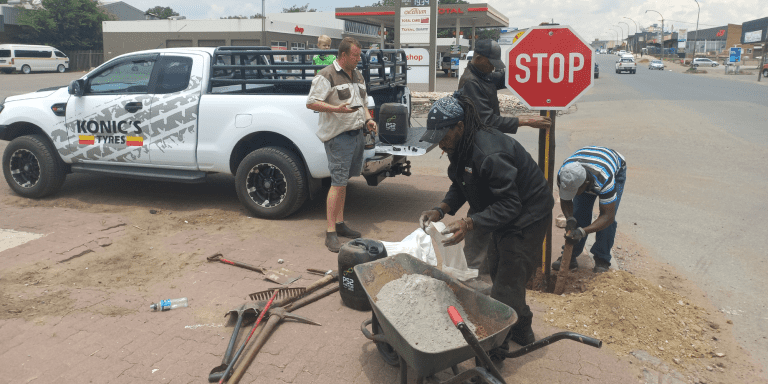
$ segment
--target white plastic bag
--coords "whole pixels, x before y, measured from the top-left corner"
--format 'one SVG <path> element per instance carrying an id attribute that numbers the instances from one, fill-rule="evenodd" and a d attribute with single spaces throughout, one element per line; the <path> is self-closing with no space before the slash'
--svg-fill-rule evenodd
<path id="1" fill-rule="evenodd" d="M 438 266 L 438 258 L 442 261 L 441 269 L 460 281 L 464 281 L 478 276 L 478 270 L 474 269 L 468 269 L 467 266 L 462 244 L 446 247 L 442 245 L 442 241 L 450 237 L 439 233 L 445 229 L 445 225 L 441 221 L 436 223 L 431 223 L 426 232 L 420 228 L 417 229 L 400 242 L 382 242 L 386 249 L 388 255 L 395 255 L 401 253 L 406 253 L 420 260 L 433 266 Z"/>

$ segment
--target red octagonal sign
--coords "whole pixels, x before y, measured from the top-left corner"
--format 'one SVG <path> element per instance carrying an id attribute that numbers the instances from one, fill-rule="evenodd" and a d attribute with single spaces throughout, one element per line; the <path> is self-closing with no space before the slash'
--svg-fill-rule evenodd
<path id="1" fill-rule="evenodd" d="M 594 52 L 590 46 L 568 26 L 539 26 L 530 29 L 512 45 L 507 54 L 507 88 L 517 95 L 530 110 L 566 110 L 592 85 L 594 74 Z"/>

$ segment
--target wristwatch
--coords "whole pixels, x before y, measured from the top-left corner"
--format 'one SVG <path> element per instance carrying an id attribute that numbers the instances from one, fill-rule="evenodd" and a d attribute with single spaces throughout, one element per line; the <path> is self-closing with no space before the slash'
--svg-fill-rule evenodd
<path id="1" fill-rule="evenodd" d="M 439 212 L 441 216 L 440 215 L 440 220 L 444 219 L 445 213 L 439 206 L 437 206 L 432 209 Z"/>

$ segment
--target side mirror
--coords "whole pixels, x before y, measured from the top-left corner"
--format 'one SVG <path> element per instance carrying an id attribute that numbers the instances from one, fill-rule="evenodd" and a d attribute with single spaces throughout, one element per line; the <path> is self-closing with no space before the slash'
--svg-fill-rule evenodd
<path id="1" fill-rule="evenodd" d="M 83 96 L 85 87 L 84 84 L 84 80 L 80 79 L 76 79 L 78 80 L 73 80 L 70 84 L 68 88 L 68 93 L 77 97 Z"/>

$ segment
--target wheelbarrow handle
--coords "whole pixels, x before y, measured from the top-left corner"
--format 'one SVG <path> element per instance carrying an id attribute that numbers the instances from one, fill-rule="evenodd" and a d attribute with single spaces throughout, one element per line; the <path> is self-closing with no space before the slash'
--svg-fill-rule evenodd
<path id="1" fill-rule="evenodd" d="M 602 344 L 601 340 L 592 338 L 584 335 L 572 332 L 561 332 L 549 336 L 514 351 L 506 353 L 505 357 L 510 358 L 514 358 L 522 356 L 561 340 L 566 339 L 575 341 L 597 348 L 601 348 Z"/>
<path id="2" fill-rule="evenodd" d="M 455 326 L 460 330 L 464 338 L 471 348 L 486 370 L 501 383 L 506 384 L 506 383 L 503 377 L 480 344 L 477 338 L 463 320 L 457 309 L 453 306 L 449 306 L 447 310 L 448 313 Z"/>
<path id="3" fill-rule="evenodd" d="M 366 327 L 371 324 L 373 320 L 370 318 L 362 322 L 361 326 L 361 330 L 364 336 L 368 339 L 378 343 L 387 343 L 387 340 L 384 334 L 372 334 Z"/>

